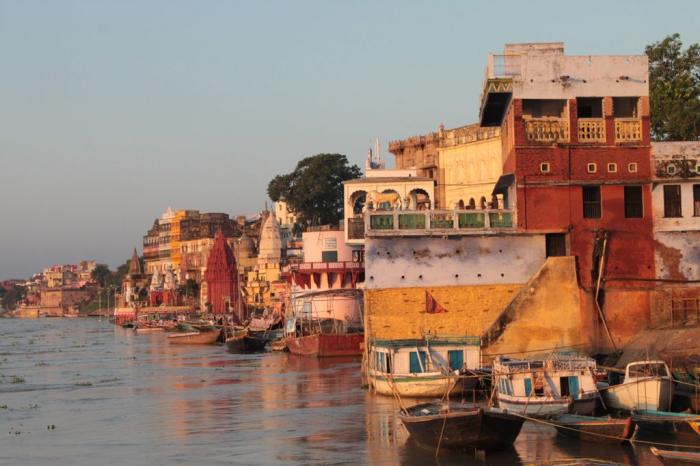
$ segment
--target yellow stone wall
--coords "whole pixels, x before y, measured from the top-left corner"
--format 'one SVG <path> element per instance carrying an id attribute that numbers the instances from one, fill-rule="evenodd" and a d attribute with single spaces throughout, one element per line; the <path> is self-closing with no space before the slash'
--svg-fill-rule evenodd
<path id="1" fill-rule="evenodd" d="M 491 202 L 491 194 L 494 184 L 502 173 L 501 136 L 472 141 L 448 147 L 440 147 L 439 152 L 439 168 L 442 187 L 441 192 L 441 206 L 446 209 L 452 209 L 461 200 L 468 205 L 470 197 L 474 199 L 478 209 L 480 197 L 485 197 L 487 202 Z"/>
<path id="2" fill-rule="evenodd" d="M 368 338 L 387 339 L 399 339 L 422 338 L 425 332 L 444 336 L 459 335 L 480 336 L 494 321 L 519 291 L 522 285 L 514 284 L 504 285 L 495 285 L 398 288 L 374 290 L 365 290 L 365 330 Z M 434 299 L 448 311 L 443 313 L 429 314 L 425 312 L 425 302 L 426 290 L 430 292 Z"/>

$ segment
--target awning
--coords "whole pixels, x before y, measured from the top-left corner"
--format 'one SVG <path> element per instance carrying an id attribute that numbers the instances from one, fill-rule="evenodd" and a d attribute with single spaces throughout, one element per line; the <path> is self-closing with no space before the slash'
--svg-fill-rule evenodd
<path id="1" fill-rule="evenodd" d="M 515 178 L 514 173 L 507 173 L 509 174 L 504 174 L 500 176 L 496 183 L 492 192 L 492 195 L 501 194 L 505 194 L 510 186 L 514 184 Z"/>

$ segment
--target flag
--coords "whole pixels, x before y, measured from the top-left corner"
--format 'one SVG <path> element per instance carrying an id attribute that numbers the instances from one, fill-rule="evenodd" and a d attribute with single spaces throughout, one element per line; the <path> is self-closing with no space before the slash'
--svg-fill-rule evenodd
<path id="1" fill-rule="evenodd" d="M 435 300 L 431 294 L 426 290 L 425 295 L 425 308 L 426 312 L 431 314 L 438 313 L 447 312 L 447 310 Z"/>

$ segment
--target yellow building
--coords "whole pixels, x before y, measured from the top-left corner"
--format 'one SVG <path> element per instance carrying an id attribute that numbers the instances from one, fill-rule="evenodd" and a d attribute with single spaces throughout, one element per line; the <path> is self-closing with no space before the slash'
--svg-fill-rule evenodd
<path id="1" fill-rule="evenodd" d="M 480 127 L 477 123 L 447 130 L 440 129 L 440 139 L 438 151 L 438 179 L 437 194 L 439 198 L 439 203 L 444 209 L 465 208 L 477 208 L 499 207 L 492 205 L 492 191 L 495 184 L 502 172 L 502 158 L 500 128 L 490 128 Z"/>

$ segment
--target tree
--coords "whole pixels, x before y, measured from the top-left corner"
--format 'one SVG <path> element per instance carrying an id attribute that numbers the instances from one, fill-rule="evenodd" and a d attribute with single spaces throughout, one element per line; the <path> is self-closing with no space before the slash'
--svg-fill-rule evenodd
<path id="1" fill-rule="evenodd" d="M 688 140 L 696 140 L 700 138 L 700 45 L 695 43 L 682 50 L 682 43 L 679 34 L 673 34 L 656 43 L 647 46 L 645 52 L 649 60 L 651 127 L 652 138 L 659 141 Z"/>
<path id="2" fill-rule="evenodd" d="M 91 273 L 91 277 L 97 282 L 100 287 L 104 287 L 111 283 L 112 273 L 109 269 L 107 265 L 103 264 L 98 264 L 95 268 Z"/>
<path id="3" fill-rule="evenodd" d="M 290 211 L 295 213 L 299 222 L 306 225 L 336 224 L 342 216 L 343 196 L 343 190 L 342 181 L 357 178 L 361 175 L 361 169 L 356 165 L 349 165 L 345 155 L 337 154 L 318 154 L 299 161 L 294 171 L 285 175 L 278 175 L 268 183 L 268 196 L 274 201 L 285 200 Z"/>
<path id="4" fill-rule="evenodd" d="M 185 283 L 178 288 L 178 293 L 183 296 L 192 297 L 196 297 L 199 292 L 199 286 L 195 280 L 191 278 L 188 278 Z"/>
<path id="5" fill-rule="evenodd" d="M 13 285 L 9 290 L 5 290 L 0 299 L 0 306 L 7 310 L 12 310 L 16 308 L 18 303 L 24 299 L 26 295 L 26 288 L 18 285 Z"/>

